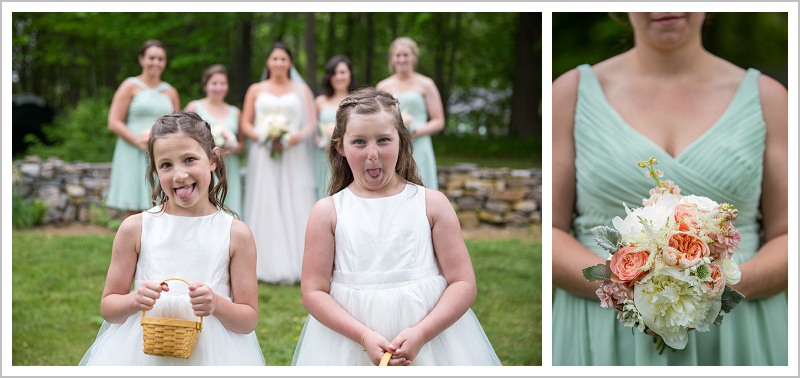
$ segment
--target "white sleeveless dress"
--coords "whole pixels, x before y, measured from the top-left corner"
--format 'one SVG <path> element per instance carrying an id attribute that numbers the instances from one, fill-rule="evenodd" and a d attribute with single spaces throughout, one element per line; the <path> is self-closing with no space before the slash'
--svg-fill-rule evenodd
<path id="1" fill-rule="evenodd" d="M 446 280 L 441 274 L 434 252 L 430 226 L 426 215 L 425 188 L 408 183 L 400 194 L 383 198 L 359 198 L 347 188 L 333 195 L 337 216 L 334 264 L 330 294 L 342 307 L 362 323 L 390 341 L 402 331 L 419 323 L 433 309 L 447 286 Z M 460 319 L 423 347 L 411 364 L 417 365 L 501 365 L 475 314 L 470 308 Z M 328 328 L 309 315 L 300 336 L 293 359 L 293 365 L 373 365 L 361 345 Z"/>
<path id="2" fill-rule="evenodd" d="M 190 282 L 202 282 L 210 286 L 214 292 L 230 300 L 229 248 L 232 216 L 222 211 L 207 216 L 195 217 L 176 216 L 161 212 L 156 207 L 142 213 L 142 227 L 141 246 L 134 278 L 134 289 L 146 280 L 159 281 L 174 277 L 182 278 Z M 189 359 L 155 356 L 144 354 L 141 320 L 142 312 L 137 312 L 121 324 L 103 323 L 95 341 L 78 365 L 264 365 L 264 358 L 254 331 L 247 334 L 238 334 L 226 329 L 215 316 L 203 317 L 203 329 L 199 334 L 193 353 Z M 180 281 L 167 281 L 171 291 L 163 292 L 153 309 L 145 313 L 147 317 L 166 317 L 197 321 L 189 302 L 187 285 Z"/>

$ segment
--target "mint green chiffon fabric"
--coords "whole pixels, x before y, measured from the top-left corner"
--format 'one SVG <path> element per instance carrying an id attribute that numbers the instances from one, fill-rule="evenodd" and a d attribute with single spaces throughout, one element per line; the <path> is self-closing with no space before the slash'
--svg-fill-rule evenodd
<path id="1" fill-rule="evenodd" d="M 729 106 L 716 123 L 677 157 L 673 157 L 627 124 L 607 101 L 597 78 L 589 65 L 580 65 L 580 79 L 574 125 L 576 182 L 576 197 L 573 229 L 576 239 L 599 256 L 607 257 L 608 253 L 597 246 L 591 234 L 591 228 L 600 225 L 612 226 L 611 219 L 615 216 L 625 217 L 624 203 L 637 208 L 654 183 L 636 163 L 654 155 L 666 179 L 674 181 L 681 188 L 681 194 L 694 194 L 733 204 L 740 210 L 735 224 L 741 234 L 740 248 L 733 257 L 740 264 L 752 258 L 761 245 L 758 220 L 766 132 L 758 89 L 759 70 L 749 69 Z M 598 300 L 579 297 L 557 288 L 553 300 L 553 365 L 788 365 L 787 338 L 788 320 L 787 301 L 784 294 L 761 300 L 745 300 L 724 317 L 723 324 L 705 332 L 690 332 L 690 341 L 685 349 L 657 354 L 652 338 L 619 323 L 613 310 L 600 307 Z M 552 253 L 570 253 L 554 245 Z"/>
<path id="2" fill-rule="evenodd" d="M 139 211 L 150 209 L 153 205 L 151 198 L 151 189 L 146 181 L 146 171 L 149 163 L 145 153 L 136 146 L 132 145 L 120 137 L 117 137 L 111 167 L 108 192 L 106 203 L 108 207 L 125 210 L 135 210 Z M 172 100 L 164 92 L 171 86 L 167 83 L 163 82 L 155 88 L 150 88 L 134 76 L 127 79 L 133 82 L 143 90 L 133 97 L 127 110 L 126 125 L 137 136 L 152 126 L 159 117 L 173 112 Z"/>
<path id="3" fill-rule="evenodd" d="M 235 212 L 241 217 L 242 213 L 242 195 L 243 197 L 242 181 L 240 171 L 239 156 L 231 154 L 225 160 L 228 187 L 225 204 L 228 208 Z M 239 123 L 239 118 L 237 110 L 234 106 L 229 105 L 229 111 L 224 119 L 218 120 L 209 113 L 202 105 L 199 101 L 195 101 L 195 110 L 197 114 L 212 126 L 218 123 L 222 124 L 235 135 L 238 135 Z"/>
<path id="4" fill-rule="evenodd" d="M 328 159 L 328 151 L 324 148 L 316 147 L 314 154 L 314 165 L 317 199 L 320 199 L 328 196 L 328 187 L 331 175 L 330 166 Z M 318 125 L 325 124 L 335 124 L 335 117 L 337 108 L 323 108 L 319 110 Z M 321 137 L 321 133 L 318 128 L 317 132 Z M 325 140 L 329 143 L 329 140 Z"/>
<path id="5" fill-rule="evenodd" d="M 438 190 L 438 175 L 432 140 L 430 135 L 425 135 L 414 138 L 413 145 L 413 156 L 418 168 L 419 174 L 425 187 Z M 428 122 L 428 111 L 424 96 L 420 92 L 414 91 L 393 93 L 393 96 L 399 100 L 401 109 L 407 112 L 413 119 L 411 126 L 412 131 L 417 125 L 423 125 Z"/>

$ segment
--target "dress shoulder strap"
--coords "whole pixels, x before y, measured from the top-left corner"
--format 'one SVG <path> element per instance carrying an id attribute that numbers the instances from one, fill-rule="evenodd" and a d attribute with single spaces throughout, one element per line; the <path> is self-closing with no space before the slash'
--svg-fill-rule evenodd
<path id="1" fill-rule="evenodd" d="M 151 89 L 140 80 L 136 77 L 129 77 L 125 80 L 132 82 L 139 87 L 144 90 L 148 90 Z"/>
<path id="2" fill-rule="evenodd" d="M 144 90 L 162 92 L 172 86 L 169 83 L 162 81 L 159 85 L 154 88 L 151 88 L 144 83 L 139 79 L 136 77 L 128 77 L 126 80 L 132 81 L 134 83 L 142 89 Z"/>
<path id="3" fill-rule="evenodd" d="M 209 114 L 198 99 L 191 102 L 194 103 L 195 107 L 195 111 L 199 116 L 205 120 L 209 120 Z"/>

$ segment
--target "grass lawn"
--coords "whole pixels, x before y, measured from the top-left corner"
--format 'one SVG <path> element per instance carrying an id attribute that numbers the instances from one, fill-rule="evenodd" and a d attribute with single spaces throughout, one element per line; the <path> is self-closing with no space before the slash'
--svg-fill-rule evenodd
<path id="1" fill-rule="evenodd" d="M 114 235 L 110 233 L 65 235 L 33 230 L 12 232 L 12 365 L 39 366 L 76 365 L 94 340 L 102 320 L 99 315 L 99 304 L 109 260 Z M 472 307 L 504 365 L 541 365 L 541 256 L 540 231 L 529 230 L 522 237 L 502 235 L 498 237 L 466 237 L 478 283 L 478 296 Z M 299 286 L 283 286 L 259 284 L 259 321 L 256 331 L 267 365 L 290 365 L 295 345 L 307 313 L 302 305 Z"/>

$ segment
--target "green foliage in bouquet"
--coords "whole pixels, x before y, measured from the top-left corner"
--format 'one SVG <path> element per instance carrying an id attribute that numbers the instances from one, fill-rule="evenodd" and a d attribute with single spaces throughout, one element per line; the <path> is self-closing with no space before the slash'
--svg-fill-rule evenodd
<path id="1" fill-rule="evenodd" d="M 598 245 L 612 254 L 614 253 L 623 247 L 622 238 L 621 234 L 616 230 L 607 226 L 597 226 L 591 229 L 595 241 Z"/>
<path id="2" fill-rule="evenodd" d="M 725 286 L 721 299 L 722 303 L 721 311 L 717 317 L 714 321 L 714 325 L 721 325 L 723 318 L 723 312 L 728 313 L 737 305 L 744 299 L 744 295 L 729 286 Z"/>

